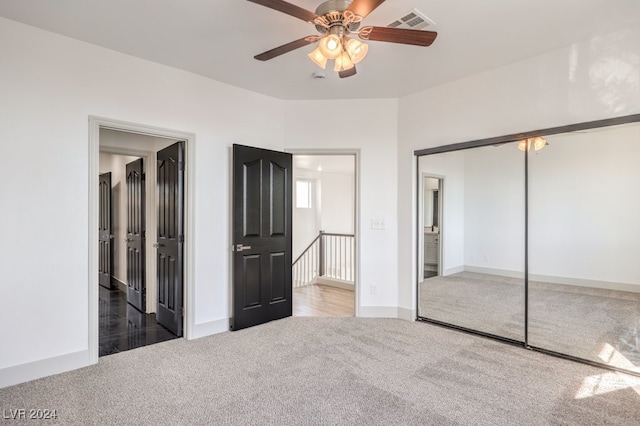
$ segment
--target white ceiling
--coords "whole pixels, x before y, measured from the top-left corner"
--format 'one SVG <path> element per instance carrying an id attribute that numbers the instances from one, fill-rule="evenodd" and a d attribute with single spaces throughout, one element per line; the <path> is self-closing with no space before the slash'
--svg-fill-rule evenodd
<path id="1" fill-rule="evenodd" d="M 320 171 L 326 173 L 334 173 L 355 175 L 355 159 L 354 155 L 296 155 L 293 156 L 293 165 L 295 169 L 299 169 L 314 171 Z"/>
<path id="2" fill-rule="evenodd" d="M 135 56 L 189 71 L 239 87 L 283 99 L 395 98 L 565 46 L 600 35 L 640 24 L 640 0 L 388 0 L 364 19 L 364 25 L 385 26 L 415 8 L 424 13 L 436 23 L 431 29 L 440 33 L 433 45 L 426 48 L 370 41 L 369 54 L 359 66 L 357 76 L 341 80 L 328 68 L 325 80 L 313 80 L 312 73 L 322 71 L 305 56 L 314 46 L 307 46 L 266 62 L 254 61 L 253 55 L 317 32 L 313 26 L 298 19 L 243 0 L 0 0 L 1 16 Z M 288 0 L 313 12 L 321 0 Z"/>

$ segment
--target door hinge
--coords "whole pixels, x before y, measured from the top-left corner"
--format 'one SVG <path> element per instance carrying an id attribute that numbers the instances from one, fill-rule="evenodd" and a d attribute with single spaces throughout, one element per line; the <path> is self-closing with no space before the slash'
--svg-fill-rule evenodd
<path id="1" fill-rule="evenodd" d="M 184 235 L 179 235 L 178 238 L 178 243 L 184 243 Z"/>
<path id="2" fill-rule="evenodd" d="M 184 308 L 182 307 L 180 307 L 178 311 L 179 316 L 185 317 L 184 316 Z"/>
<path id="3" fill-rule="evenodd" d="M 183 161 L 179 161 L 178 164 L 178 170 L 183 171 L 185 170 L 185 162 Z"/>

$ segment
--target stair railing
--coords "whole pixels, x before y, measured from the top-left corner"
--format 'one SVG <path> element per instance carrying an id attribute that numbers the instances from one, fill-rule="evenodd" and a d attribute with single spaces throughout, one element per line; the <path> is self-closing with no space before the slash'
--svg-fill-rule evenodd
<path id="1" fill-rule="evenodd" d="M 322 277 L 353 284 L 355 277 L 355 240 L 353 234 L 327 233 L 321 230 L 318 235 L 297 258 L 294 262 L 292 268 L 293 288 L 314 284 Z"/>

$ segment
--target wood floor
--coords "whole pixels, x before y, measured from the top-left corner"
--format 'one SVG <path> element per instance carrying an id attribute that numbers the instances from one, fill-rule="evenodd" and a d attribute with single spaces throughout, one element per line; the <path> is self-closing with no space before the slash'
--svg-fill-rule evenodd
<path id="1" fill-rule="evenodd" d="M 353 291 L 338 288 L 324 285 L 315 284 L 293 289 L 293 316 L 300 316 L 331 317 L 350 317 L 354 316 L 354 306 L 355 300 Z"/>

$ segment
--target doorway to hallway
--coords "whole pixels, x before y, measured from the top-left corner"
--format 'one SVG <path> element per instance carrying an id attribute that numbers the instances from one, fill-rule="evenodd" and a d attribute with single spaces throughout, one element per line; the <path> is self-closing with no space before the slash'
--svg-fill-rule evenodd
<path id="1" fill-rule="evenodd" d="M 122 127 L 93 124 L 90 146 L 97 147 L 96 172 L 110 174 L 112 181 L 109 190 L 113 202 L 109 211 L 112 217 L 111 235 L 108 236 L 112 246 L 112 272 L 108 280 L 101 279 L 99 287 L 93 279 L 90 288 L 98 303 L 93 315 L 90 302 L 90 321 L 94 314 L 96 328 L 90 327 L 90 351 L 98 357 L 183 336 L 185 328 L 185 285 L 187 254 L 185 248 L 187 217 L 185 198 L 186 143 L 169 131 L 122 123 Z M 100 230 L 102 229 L 104 206 L 98 206 Z M 99 259 L 99 271 L 103 272 L 102 251 L 98 249 Z M 185 134 L 184 140 L 190 140 L 190 136 Z"/>
<path id="2" fill-rule="evenodd" d="M 356 226 L 357 194 L 356 153 L 344 153 L 298 154 L 294 153 L 294 170 L 293 243 L 294 261 L 292 270 L 293 292 L 293 316 L 322 316 L 343 317 L 356 316 L 357 284 L 357 249 Z"/>

